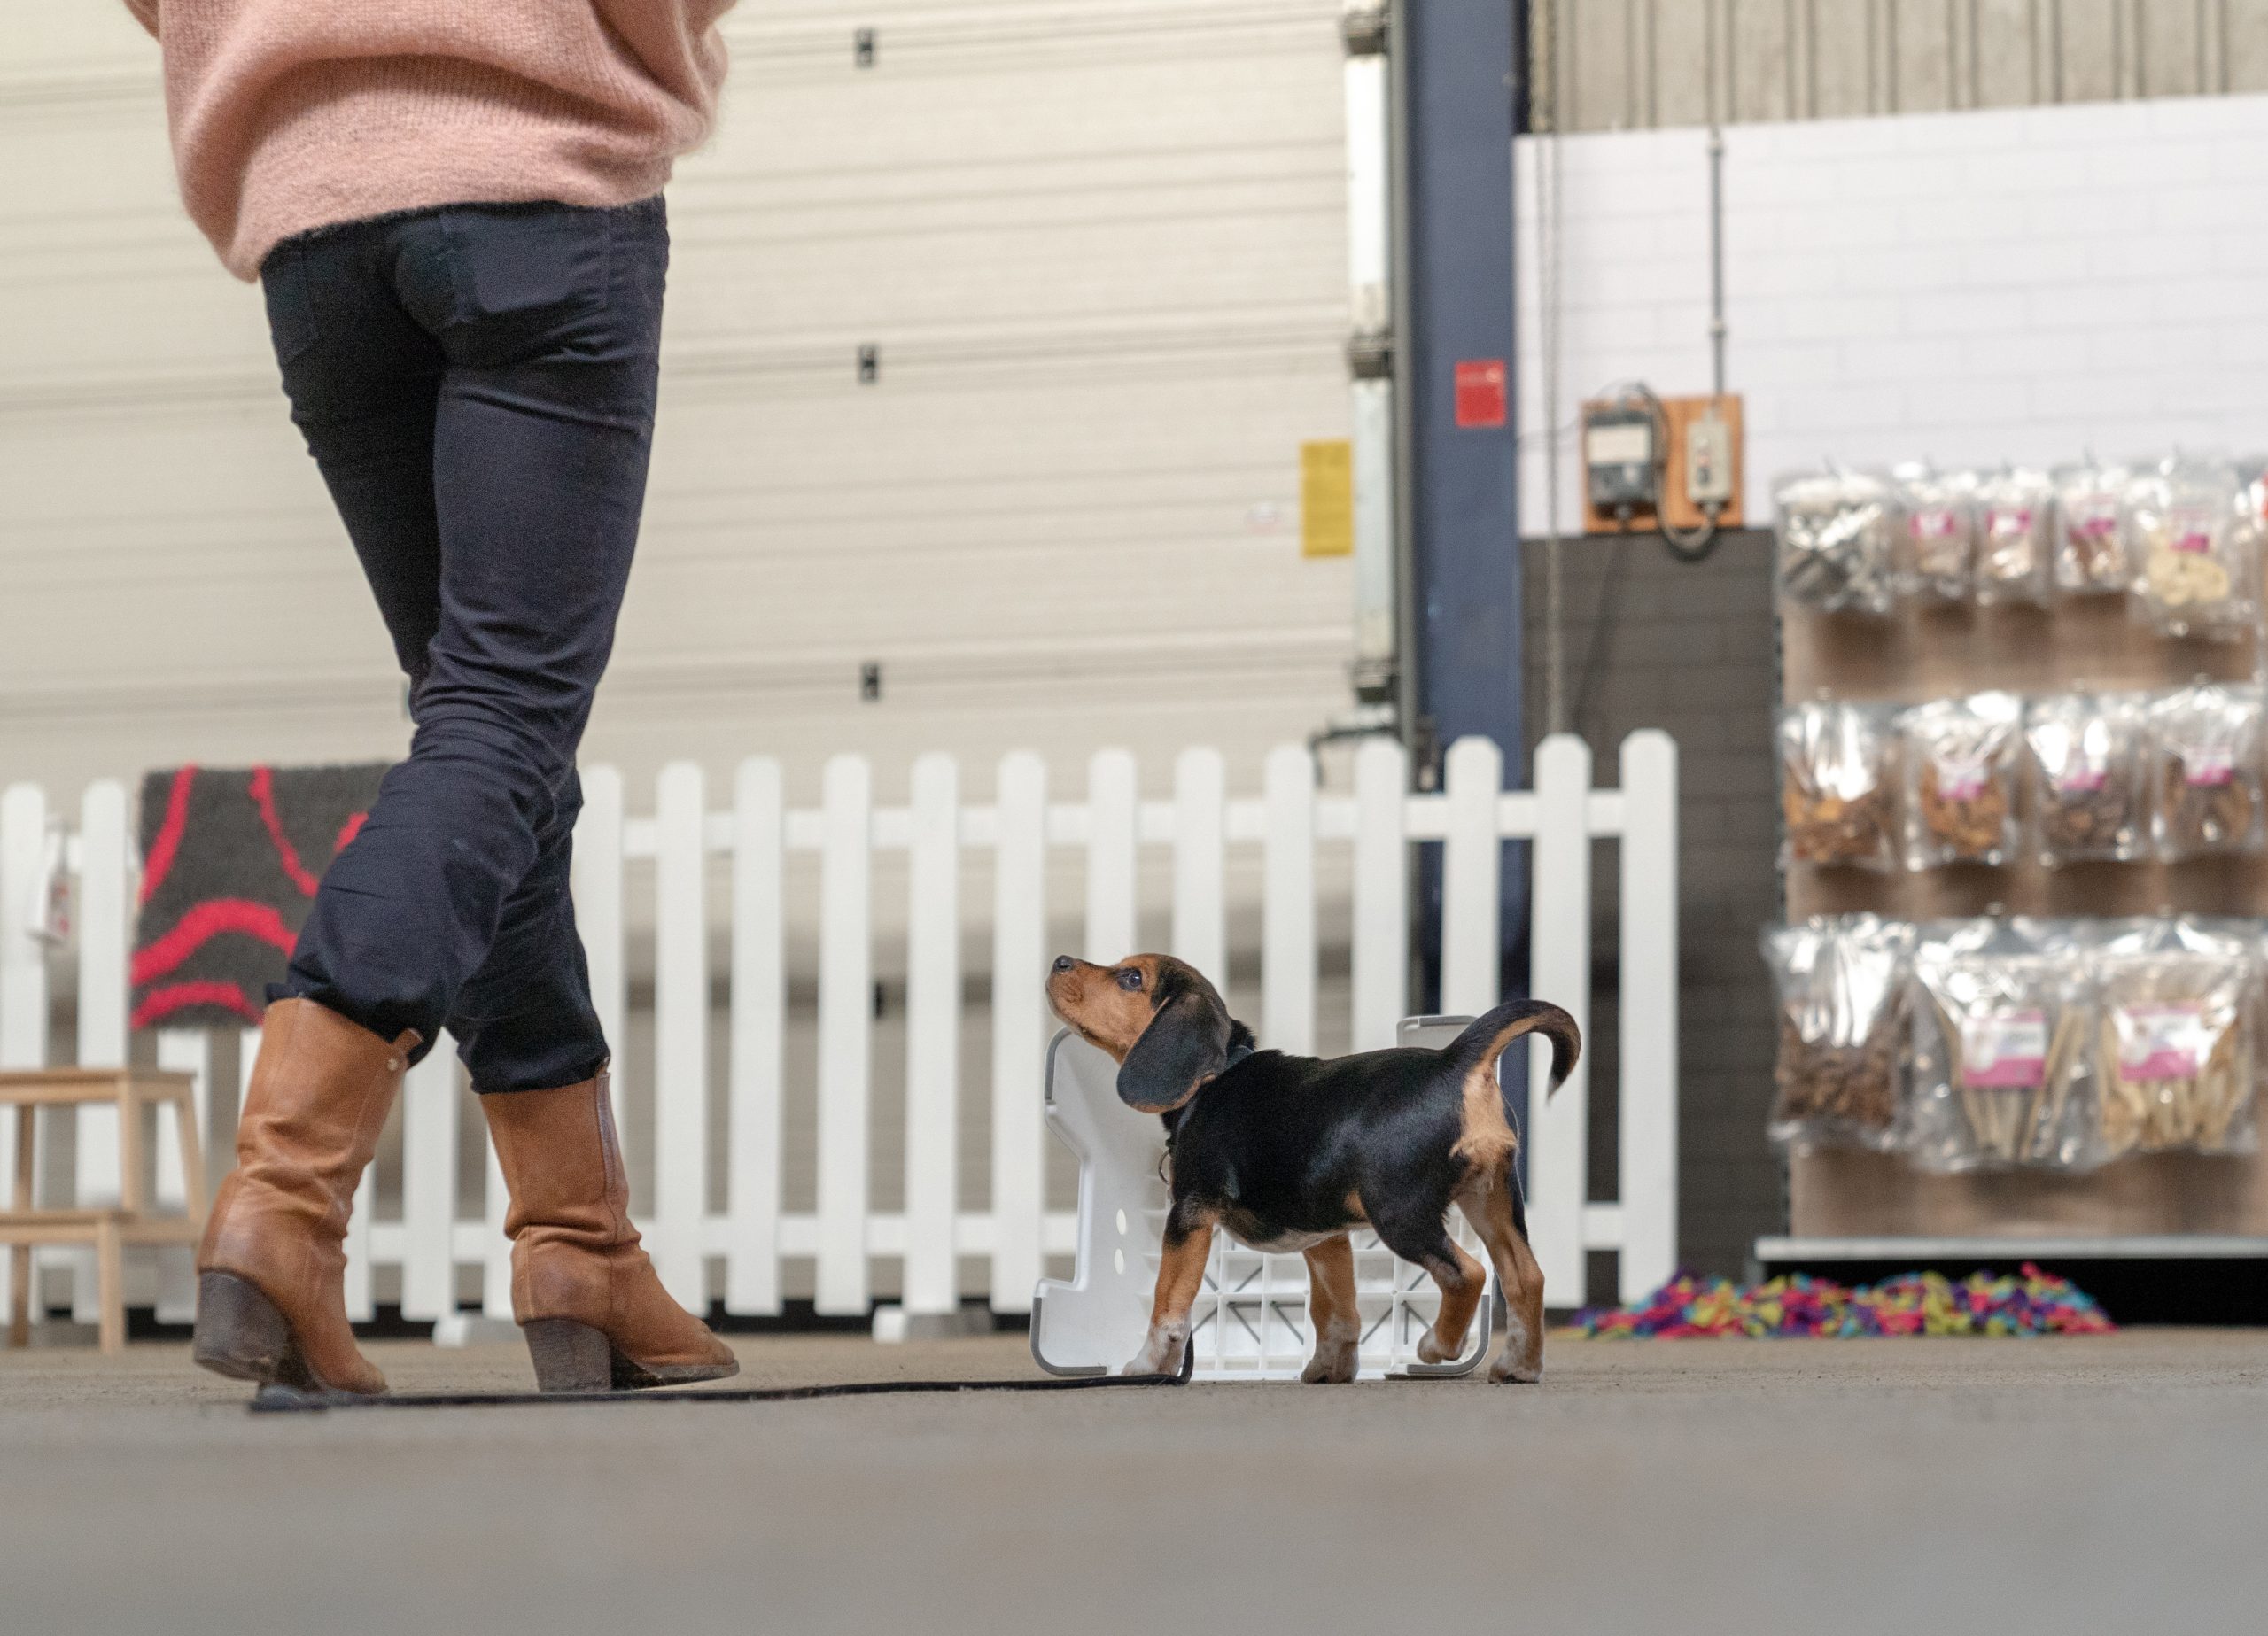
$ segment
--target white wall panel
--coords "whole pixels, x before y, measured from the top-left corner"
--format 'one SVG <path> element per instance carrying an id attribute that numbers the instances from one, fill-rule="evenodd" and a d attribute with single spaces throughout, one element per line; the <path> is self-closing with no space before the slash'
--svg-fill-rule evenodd
<path id="1" fill-rule="evenodd" d="M 1725 230 L 1728 389 L 1745 396 L 1749 520 L 1766 521 L 1773 478 L 1831 456 L 1854 467 L 1924 458 L 1949 464 L 2149 455 L 2175 446 L 2241 453 L 2268 447 L 2268 424 L 2256 378 L 2268 357 L 2268 307 L 2258 299 L 2257 268 L 2268 246 L 2256 203 L 2268 187 L 2268 97 L 2238 96 L 1736 128 L 1727 132 Z M 1705 133 L 1684 129 L 1564 138 L 1562 423 L 1610 383 L 1641 378 L 1666 395 L 1706 392 L 1709 381 Z M 1523 531 L 1542 531 L 1543 455 L 1533 142 L 1518 146 Z M 1580 498 L 1574 438 L 1562 437 L 1562 527 L 1573 527 Z"/>

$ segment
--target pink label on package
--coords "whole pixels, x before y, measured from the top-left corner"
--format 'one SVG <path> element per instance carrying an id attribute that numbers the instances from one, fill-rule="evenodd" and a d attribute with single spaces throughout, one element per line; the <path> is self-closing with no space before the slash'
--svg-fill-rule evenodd
<path id="1" fill-rule="evenodd" d="M 2119 1041 L 2119 1073 L 2122 1079 L 2136 1082 L 2183 1080 L 2196 1077 L 2210 1051 L 2210 1037 L 2199 1007 L 2193 1004 L 2168 1004 L 2113 1008 L 2114 1021 Z"/>
<path id="2" fill-rule="evenodd" d="M 2115 501 L 2104 500 L 2082 504 L 2082 508 L 2075 509 L 2074 524 L 2077 532 L 2090 539 L 2102 539 L 2114 532 L 2117 524 L 2117 512 Z"/>
<path id="3" fill-rule="evenodd" d="M 2193 787 L 2212 787 L 2228 785 L 2233 780 L 2233 757 L 2231 752 L 2223 749 L 2202 751 L 2185 759 L 2185 781 Z"/>
<path id="4" fill-rule="evenodd" d="M 1956 802 L 1974 800 L 1982 794 L 1989 779 L 1989 765 L 1983 760 L 1934 758 L 1939 795 L 1944 799 Z"/>
<path id="5" fill-rule="evenodd" d="M 2108 764 L 2080 762 L 2068 768 L 2055 782 L 2060 794 L 2090 794 L 2102 790 L 2109 781 Z"/>
<path id="6" fill-rule="evenodd" d="M 1913 535 L 1918 539 L 1938 539 L 1953 537 L 1959 531 L 1957 515 L 1949 508 L 1928 508 L 1915 511 L 1911 517 L 1910 527 Z"/>
<path id="7" fill-rule="evenodd" d="M 2039 1087 L 2044 1082 L 2047 1038 L 2047 1019 L 2039 1010 L 2015 1010 L 1970 1017 L 1962 1022 L 1962 1080 L 1972 1089 L 2027 1089 Z"/>
<path id="8" fill-rule="evenodd" d="M 1988 527 L 1996 535 L 2017 534 L 2029 531 L 2032 525 L 2033 513 L 2030 508 L 2013 508 L 2009 509 L 1996 509 L 1991 514 Z"/>
<path id="9" fill-rule="evenodd" d="M 2171 512 L 2167 518 L 2167 530 L 2171 548 L 2179 552 L 2201 554 L 2210 553 L 2213 545 L 2213 514 L 2191 508 Z"/>

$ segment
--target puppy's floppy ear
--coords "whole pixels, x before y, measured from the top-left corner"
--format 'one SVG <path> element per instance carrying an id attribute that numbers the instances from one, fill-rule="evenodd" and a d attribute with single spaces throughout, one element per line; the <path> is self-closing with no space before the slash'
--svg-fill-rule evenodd
<path id="1" fill-rule="evenodd" d="M 1181 1107 L 1204 1082 L 1218 1075 L 1225 1066 L 1231 1025 L 1225 1007 L 1212 986 L 1199 973 L 1177 961 L 1160 961 L 1155 1010 L 1147 1027 L 1123 1059 L 1116 1082 L 1121 1100 L 1140 1112 L 1161 1113 Z"/>

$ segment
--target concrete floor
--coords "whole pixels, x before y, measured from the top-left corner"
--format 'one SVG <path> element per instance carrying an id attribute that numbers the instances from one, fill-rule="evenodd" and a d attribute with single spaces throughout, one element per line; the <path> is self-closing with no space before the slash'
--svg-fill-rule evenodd
<path id="1" fill-rule="evenodd" d="M 214 1632 L 1071 1632 L 1511 1631 L 1544 1632 L 2234 1632 L 2259 1628 L 2268 1593 L 2268 1332 L 2145 1331 L 2094 1340 L 1595 1344 L 1554 1337 L 1544 1384 L 1242 1385 L 1124 1392 L 889 1398 L 774 1405 L 245 1415 L 241 1389 L 195 1372 L 180 1346 L 138 1345 L 120 1361 L 55 1350 L 0 1355 L 0 1630 Z M 887 1348 L 853 1338 L 742 1339 L 746 1384 L 1029 1372 L 1020 1336 Z M 400 1391 L 524 1387 L 517 1348 L 371 1347 Z"/>

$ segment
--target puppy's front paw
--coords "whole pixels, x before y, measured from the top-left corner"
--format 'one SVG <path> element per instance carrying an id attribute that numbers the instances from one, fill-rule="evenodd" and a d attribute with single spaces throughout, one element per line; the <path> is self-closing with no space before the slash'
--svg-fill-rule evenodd
<path id="1" fill-rule="evenodd" d="M 1358 1368 L 1358 1350 L 1355 1341 L 1320 1341 L 1301 1376 L 1301 1381 L 1308 1384 L 1348 1384 L 1355 1380 Z"/>

